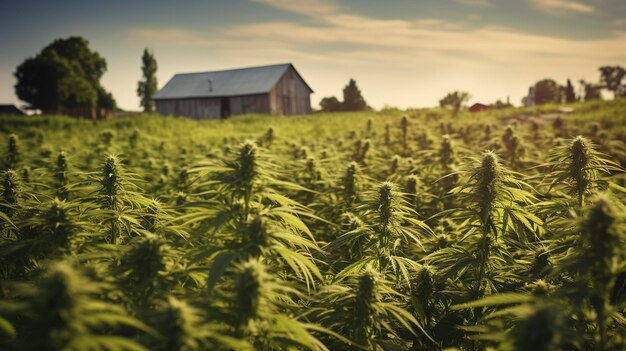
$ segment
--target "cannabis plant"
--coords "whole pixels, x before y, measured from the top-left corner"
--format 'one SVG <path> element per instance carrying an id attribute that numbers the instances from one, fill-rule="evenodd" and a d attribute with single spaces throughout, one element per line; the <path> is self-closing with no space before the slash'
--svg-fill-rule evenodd
<path id="1" fill-rule="evenodd" d="M 329 244 L 325 249 L 332 252 L 352 245 L 357 241 L 365 241 L 363 258 L 350 264 L 341 270 L 337 277 L 343 277 L 359 271 L 368 265 L 371 265 L 380 271 L 385 272 L 388 268 L 392 269 L 397 279 L 409 280 L 409 270 L 415 268 L 417 264 L 403 253 L 403 247 L 408 250 L 412 246 L 421 246 L 421 238 L 432 234 L 431 229 L 417 218 L 417 213 L 408 206 L 404 198 L 393 183 L 384 182 L 376 190 L 369 193 L 368 200 L 361 208 L 366 225 L 346 233 Z"/>
<path id="2" fill-rule="evenodd" d="M 90 281 L 68 262 L 60 262 L 54 264 L 39 278 L 32 284 L 16 285 L 12 302 L 0 305 L 1 314 L 9 317 L 16 327 L 18 337 L 9 349 L 53 351 L 70 350 L 147 350 L 121 333 L 123 329 L 131 328 L 137 331 L 152 332 L 143 323 L 131 317 L 119 306 L 97 298 L 107 287 L 99 283 Z"/>
<path id="3" fill-rule="evenodd" d="M 607 189 L 611 184 L 603 177 L 622 170 L 616 163 L 608 159 L 602 154 L 596 150 L 594 145 L 588 140 L 582 136 L 578 136 L 567 143 L 557 148 L 551 155 L 549 164 L 551 171 L 548 178 L 551 189 L 560 190 L 571 196 L 576 200 L 575 204 L 580 208 L 584 205 L 585 199 L 598 191 Z"/>

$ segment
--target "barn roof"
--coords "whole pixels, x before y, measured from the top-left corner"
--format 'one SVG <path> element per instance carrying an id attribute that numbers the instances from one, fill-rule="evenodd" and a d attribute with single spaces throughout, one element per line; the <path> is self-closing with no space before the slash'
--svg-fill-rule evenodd
<path id="1" fill-rule="evenodd" d="M 172 99 L 202 97 L 222 97 L 268 93 L 277 83 L 286 71 L 291 67 L 295 70 L 291 63 L 252 67 L 219 71 L 177 74 L 160 90 L 152 98 L 156 100 L 161 99 Z"/>
<path id="2" fill-rule="evenodd" d="M 24 112 L 12 104 L 0 104 L 0 115 L 24 115 Z"/>

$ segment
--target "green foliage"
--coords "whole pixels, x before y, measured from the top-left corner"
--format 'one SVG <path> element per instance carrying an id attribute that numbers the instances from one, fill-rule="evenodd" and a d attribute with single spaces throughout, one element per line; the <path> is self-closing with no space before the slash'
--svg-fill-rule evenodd
<path id="1" fill-rule="evenodd" d="M 453 116 L 456 116 L 466 102 L 470 99 L 470 95 L 466 92 L 455 91 L 448 94 L 438 102 L 442 108 L 450 108 L 453 112 Z"/>
<path id="2" fill-rule="evenodd" d="M 324 114 L 287 118 L 255 115 L 220 121 L 201 121 L 159 116 L 138 116 L 95 122 L 62 117 L 1 118 L 0 133 L 7 143 L 0 153 L 0 294 L 0 350 L 427 350 L 623 350 L 626 343 L 626 250 L 625 128 L 626 104 L 625 100 L 573 103 L 574 112 L 560 114 L 554 105 L 457 114 L 445 109 Z"/>
<path id="3" fill-rule="evenodd" d="M 16 166 L 20 156 L 19 145 L 19 139 L 17 135 L 11 134 L 8 139 L 7 151 L 6 162 L 6 168 L 13 168 Z"/>
<path id="4" fill-rule="evenodd" d="M 544 79 L 535 83 L 534 88 L 534 103 L 537 105 L 541 105 L 551 103 L 557 103 L 561 102 L 561 91 L 559 86 L 554 80 L 550 79 Z"/>
<path id="5" fill-rule="evenodd" d="M 153 53 L 147 49 L 144 49 L 142 60 L 142 73 L 143 79 L 138 83 L 137 92 L 140 99 L 140 104 L 144 111 L 145 112 L 154 112 L 154 103 L 151 97 L 157 92 L 157 78 L 156 80 L 157 63 Z"/>
<path id="6" fill-rule="evenodd" d="M 332 96 L 333 97 L 325 97 L 319 102 L 322 111 L 325 112 L 330 112 L 341 111 L 342 109 L 342 103 L 336 97 Z"/>
<path id="7" fill-rule="evenodd" d="M 565 88 L 565 102 L 570 103 L 572 103 L 576 101 L 576 95 L 574 87 L 571 82 L 569 78 L 567 81 L 567 84 Z"/>
<path id="8" fill-rule="evenodd" d="M 604 174 L 608 174 L 621 170 L 619 166 L 614 162 L 607 159 L 601 153 L 597 151 L 592 143 L 582 136 L 576 136 L 569 144 L 565 144 L 559 147 L 552 153 L 550 165 L 553 171 L 549 176 L 551 180 L 551 188 L 555 187 L 563 189 L 577 200 L 577 205 L 582 208 L 585 198 L 599 190 L 604 190 L 609 187 L 609 183 L 600 177 Z"/>
<path id="9" fill-rule="evenodd" d="M 325 97 L 320 101 L 320 106 L 322 111 L 325 112 L 352 111 L 365 111 L 368 107 L 364 99 L 360 90 L 357 86 L 355 79 L 350 79 L 349 83 L 343 88 L 343 101 L 339 101 L 335 96 Z"/>
<path id="10" fill-rule="evenodd" d="M 13 292 L 15 296 L 12 302 L 0 306 L 0 311 L 9 316 L 25 316 L 15 320 L 16 330 L 19 337 L 15 342 L 9 344 L 11 349 L 22 350 L 132 350 L 147 350 L 139 344 L 121 334 L 121 327 L 151 332 L 149 328 L 137 320 L 127 315 L 121 307 L 102 300 L 97 297 L 106 287 L 88 280 L 68 263 L 60 262 L 51 266 L 48 271 L 32 284 L 16 286 Z M 117 329 L 117 333 L 110 332 Z"/>
<path id="11" fill-rule="evenodd" d="M 58 39 L 47 46 L 34 58 L 29 58 L 17 67 L 15 74 L 17 81 L 15 87 L 16 95 L 22 100 L 29 104 L 29 108 L 52 112 L 59 112 L 64 109 L 101 107 L 102 108 L 109 108 L 115 105 L 112 96 L 104 91 L 100 84 L 100 80 L 107 68 L 105 60 L 96 52 L 91 51 L 86 39 L 79 37 L 71 37 L 64 39 Z"/>
<path id="12" fill-rule="evenodd" d="M 343 90 L 343 98 L 342 109 L 346 111 L 361 111 L 366 109 L 367 105 L 363 97 L 359 88 L 358 88 L 354 79 L 350 79 L 349 83 Z"/>
<path id="13" fill-rule="evenodd" d="M 622 85 L 622 80 L 626 75 L 626 71 L 623 67 L 619 66 L 603 66 L 599 68 L 600 74 L 600 81 L 603 86 L 607 89 L 613 92 L 615 97 L 619 96 L 624 88 Z"/>

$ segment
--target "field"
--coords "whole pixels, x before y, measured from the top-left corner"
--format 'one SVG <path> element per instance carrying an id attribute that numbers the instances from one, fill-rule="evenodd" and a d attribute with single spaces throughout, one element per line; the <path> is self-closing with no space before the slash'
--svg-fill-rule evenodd
<path id="1" fill-rule="evenodd" d="M 559 105 L 458 114 L 438 109 L 325 114 L 295 117 L 245 116 L 219 121 L 197 121 L 175 117 L 143 116 L 96 122 L 60 117 L 0 117 L 0 140 L 4 140 L 0 193 L 0 350 L 479 350 L 626 350 L 626 195 L 624 166 L 626 162 L 626 100 L 572 104 L 573 112 L 562 112 Z"/>

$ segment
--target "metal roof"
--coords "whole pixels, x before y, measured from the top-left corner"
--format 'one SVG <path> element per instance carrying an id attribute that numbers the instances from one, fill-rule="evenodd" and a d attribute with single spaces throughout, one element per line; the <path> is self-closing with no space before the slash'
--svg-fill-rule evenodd
<path id="1" fill-rule="evenodd" d="M 288 63 L 274 65 L 217 71 L 192 73 L 177 74 L 160 90 L 152 98 L 156 100 L 161 99 L 169 99 L 203 97 L 222 97 L 268 93 L 276 84 L 283 75 L 292 65 Z"/>
<path id="2" fill-rule="evenodd" d="M 24 115 L 24 112 L 12 104 L 0 104 L 0 115 Z"/>

